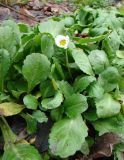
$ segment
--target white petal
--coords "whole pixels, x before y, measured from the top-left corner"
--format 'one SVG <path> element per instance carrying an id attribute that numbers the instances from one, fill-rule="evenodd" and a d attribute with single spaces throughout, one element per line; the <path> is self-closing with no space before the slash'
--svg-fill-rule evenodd
<path id="1" fill-rule="evenodd" d="M 58 35 L 55 39 L 56 42 L 60 42 L 61 40 L 65 39 L 65 36 L 61 35 Z"/>
<path id="2" fill-rule="evenodd" d="M 55 39 L 55 42 L 58 47 L 62 48 L 67 49 L 69 42 L 69 36 L 58 35 Z M 66 40 L 66 44 L 63 46 L 60 44 L 61 40 Z"/>
<path id="3" fill-rule="evenodd" d="M 69 44 L 69 36 L 67 34 L 66 39 Z"/>
<path id="4" fill-rule="evenodd" d="M 69 36 L 66 36 L 66 44 L 68 47 L 70 39 Z"/>

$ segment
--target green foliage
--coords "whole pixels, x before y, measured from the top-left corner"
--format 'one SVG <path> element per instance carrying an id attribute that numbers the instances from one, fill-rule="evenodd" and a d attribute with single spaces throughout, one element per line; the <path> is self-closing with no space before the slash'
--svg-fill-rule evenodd
<path id="1" fill-rule="evenodd" d="M 105 52 L 100 50 L 95 50 L 91 51 L 91 52 L 89 56 L 89 58 L 91 65 L 92 65 L 94 70 L 96 74 L 98 74 L 105 70 L 105 69 L 109 64 L 109 62 L 107 56 Z"/>
<path id="2" fill-rule="evenodd" d="M 124 139 L 124 130 L 123 126 L 124 120 L 124 115 L 120 115 L 122 114 L 109 118 L 107 118 L 95 121 L 94 123 L 93 121 L 93 124 L 96 130 L 99 131 L 99 135 L 101 135 L 108 132 L 112 132 L 117 134 L 118 135 L 122 138 L 122 143 Z"/>
<path id="3" fill-rule="evenodd" d="M 11 59 L 13 60 L 19 46 L 21 42 L 21 33 L 20 33 L 18 25 L 14 22 L 10 21 L 6 21 L 2 23 L 0 27 L 0 36 L 1 34 L 0 43 L 0 49 L 6 49 L 9 53 Z"/>
<path id="4" fill-rule="evenodd" d="M 37 109 L 38 103 L 36 97 L 31 95 L 26 95 L 23 100 L 24 103 L 26 107 L 30 109 L 35 109 L 33 110 Z"/>
<path id="5" fill-rule="evenodd" d="M 57 92 L 55 95 L 55 97 L 51 98 L 44 99 L 41 103 L 43 108 L 48 109 L 52 109 L 56 108 L 60 106 L 63 100 L 63 97 L 61 92 Z"/>
<path id="6" fill-rule="evenodd" d="M 46 56 L 44 55 L 39 54 L 41 53 L 34 53 L 32 54 L 27 56 L 24 62 L 24 64 L 22 70 L 24 76 L 28 83 L 28 92 L 30 92 L 36 85 L 40 83 L 41 80 L 46 80 L 50 72 L 50 63 Z M 35 62 L 34 60 L 35 58 Z"/>
<path id="7" fill-rule="evenodd" d="M 52 34 L 43 34 L 41 38 L 41 49 L 42 53 L 48 57 L 49 58 L 51 58 L 54 54 L 54 40 L 52 36 L 50 35 Z"/>
<path id="8" fill-rule="evenodd" d="M 106 93 L 101 99 L 97 99 L 95 100 L 97 112 L 98 117 L 101 118 L 105 118 L 113 116 L 119 113 L 120 111 L 121 106 L 119 102 L 113 99 L 111 95 Z"/>
<path id="9" fill-rule="evenodd" d="M 38 122 L 40 123 L 47 122 L 48 118 L 46 117 L 45 113 L 40 111 L 41 110 L 37 110 L 35 111 L 34 111 L 32 115 L 34 119 L 35 118 L 37 121 Z"/>
<path id="10" fill-rule="evenodd" d="M 74 93 L 73 88 L 67 81 L 58 81 L 57 83 L 59 88 L 65 97 L 66 98 L 70 96 Z"/>
<path id="11" fill-rule="evenodd" d="M 40 33 L 49 33 L 54 37 L 58 35 L 59 34 L 63 34 L 64 28 L 64 23 L 63 22 L 59 22 L 51 20 L 49 20 L 49 21 L 41 23 L 39 26 L 39 29 Z"/>
<path id="12" fill-rule="evenodd" d="M 5 103 L 1 103 L 0 106 L 0 115 L 3 116 L 10 116 L 18 114 L 24 109 L 24 106 L 19 104 L 17 104 L 13 102 L 3 102 Z"/>
<path id="13" fill-rule="evenodd" d="M 99 73 L 99 77 L 98 81 L 101 85 L 101 86 L 105 88 L 103 89 L 107 92 L 110 92 L 111 91 L 115 88 L 116 88 L 120 78 L 119 72 L 118 72 L 117 68 L 113 67 L 109 67 L 105 70 L 100 74 Z"/>
<path id="14" fill-rule="evenodd" d="M 94 82 L 94 84 L 93 82 L 89 88 L 89 96 L 92 97 L 97 98 L 101 98 L 102 97 L 104 93 L 104 89 L 98 82 Z"/>
<path id="15" fill-rule="evenodd" d="M 74 3 L 81 5 L 85 5 L 84 6 L 88 5 L 96 8 L 97 7 L 106 7 L 110 6 L 117 3 L 116 2 L 115 0 L 74 0 Z"/>
<path id="16" fill-rule="evenodd" d="M 91 76 L 82 76 L 81 78 L 79 77 L 75 80 L 74 85 L 74 91 L 77 92 L 81 92 L 85 90 L 92 82 L 96 80 L 95 77 Z"/>
<path id="17" fill-rule="evenodd" d="M 72 54 L 75 61 L 75 62 L 80 69 L 80 70 L 89 75 L 93 75 L 93 72 L 88 58 L 86 54 L 81 50 L 76 49 L 74 50 L 73 50 Z"/>
<path id="18" fill-rule="evenodd" d="M 22 113 L 21 115 L 25 120 L 27 124 L 27 132 L 30 134 L 35 133 L 37 128 L 37 121 L 35 117 L 36 116 L 33 116 L 27 113 L 26 115 L 26 113 Z"/>
<path id="19" fill-rule="evenodd" d="M 0 91 L 3 91 L 4 85 L 4 79 L 9 69 L 10 65 L 10 56 L 7 50 L 3 49 L 0 49 Z"/>
<path id="20" fill-rule="evenodd" d="M 8 148 L 4 153 L 2 160 L 10 160 L 8 159 L 14 160 L 18 160 L 16 159 L 21 160 L 30 160 L 28 159 L 33 160 L 33 159 L 37 160 L 41 160 L 41 158 L 38 152 L 34 147 L 27 144 L 15 144 L 17 145 L 12 145 L 9 147 Z"/>
<path id="21" fill-rule="evenodd" d="M 63 119 L 55 123 L 53 127 L 51 132 L 49 141 L 51 150 L 54 155 L 57 155 L 63 158 L 70 156 L 68 155 L 73 155 L 78 149 L 79 151 L 81 147 L 85 140 L 85 137 L 87 137 L 87 128 L 81 117 L 82 116 L 80 116 L 73 119 Z M 66 146 L 66 150 L 65 148 Z"/>
<path id="22" fill-rule="evenodd" d="M 65 110 L 65 112 L 67 115 L 68 116 L 71 118 L 77 117 L 79 115 L 83 112 L 87 110 L 88 106 L 86 97 L 80 94 L 73 94 L 65 100 L 63 105 Z"/>
<path id="23" fill-rule="evenodd" d="M 87 138 L 92 138 L 88 134 L 88 129 L 92 131 L 93 130 L 89 126 L 93 126 L 95 130 L 94 135 L 97 140 L 97 136 L 109 132 L 115 133 L 121 137 L 121 143 L 123 143 L 124 137 L 124 115 L 124 80 L 123 76 L 124 66 L 124 15 L 117 10 L 116 8 L 112 7 L 109 10 L 105 9 L 95 9 L 88 7 L 84 7 L 75 12 L 75 13 L 52 18 L 43 23 L 38 24 L 34 28 L 24 24 L 17 24 L 12 21 L 6 21 L 0 24 L 0 125 L 5 142 L 3 160 L 7 159 L 26 159 L 37 160 L 41 159 L 37 151 L 34 147 L 29 145 L 25 139 L 21 139 L 12 131 L 7 122 L 15 117 L 20 117 L 24 119 L 27 125 L 26 130 L 28 134 L 36 134 L 38 123 L 46 123 L 46 128 L 49 123 L 52 119 L 52 127 L 49 134 L 49 142 L 50 156 L 43 156 L 47 159 L 70 158 L 69 156 L 74 155 L 77 151 L 81 151 L 83 154 L 87 155 L 90 149 L 88 143 Z M 60 34 L 69 36 L 69 43 L 67 49 L 62 48 L 57 45 L 55 39 Z M 113 153 L 116 160 L 120 155 L 120 149 L 116 147 Z"/>

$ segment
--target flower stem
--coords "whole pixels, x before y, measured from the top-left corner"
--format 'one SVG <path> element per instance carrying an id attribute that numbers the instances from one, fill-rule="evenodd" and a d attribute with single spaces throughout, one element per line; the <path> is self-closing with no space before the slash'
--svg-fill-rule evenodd
<path id="1" fill-rule="evenodd" d="M 71 71 L 69 67 L 69 63 L 67 50 L 66 48 L 66 54 L 65 52 L 66 58 L 66 63 L 69 75 L 72 80 L 72 76 Z"/>

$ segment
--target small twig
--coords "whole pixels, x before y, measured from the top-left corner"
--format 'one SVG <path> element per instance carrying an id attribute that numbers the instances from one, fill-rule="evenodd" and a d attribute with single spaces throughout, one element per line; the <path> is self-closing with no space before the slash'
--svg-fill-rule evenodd
<path id="1" fill-rule="evenodd" d="M 21 12 L 15 9 L 10 6 L 7 5 L 0 2 L 0 5 L 9 9 L 17 13 L 18 14 L 22 15 L 34 21 L 39 22 L 39 20 L 37 20 L 33 17 L 24 13 Z"/>

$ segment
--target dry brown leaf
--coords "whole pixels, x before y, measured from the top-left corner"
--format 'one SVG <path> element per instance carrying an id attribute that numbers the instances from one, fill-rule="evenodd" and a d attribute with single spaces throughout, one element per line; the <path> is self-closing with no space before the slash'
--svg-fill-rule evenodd
<path id="1" fill-rule="evenodd" d="M 112 154 L 113 145 L 120 143 L 121 140 L 119 136 L 113 133 L 106 133 L 104 134 L 98 138 L 95 144 L 93 145 L 90 156 L 89 157 L 93 159 L 95 159 L 103 157 L 110 157 Z"/>
<path id="2" fill-rule="evenodd" d="M 23 7 L 19 9 L 19 12 L 22 13 L 22 14 L 18 14 L 19 16 L 20 21 L 24 22 L 24 23 L 28 23 L 28 24 L 32 25 L 36 23 L 35 21 L 34 21 L 35 19 L 34 15 L 28 10 L 25 7 Z M 25 14 L 24 16 L 23 14 Z M 34 18 L 32 19 L 32 18 Z M 27 16 L 26 16 L 27 15 Z M 34 20 L 33 19 L 34 19 Z"/>

